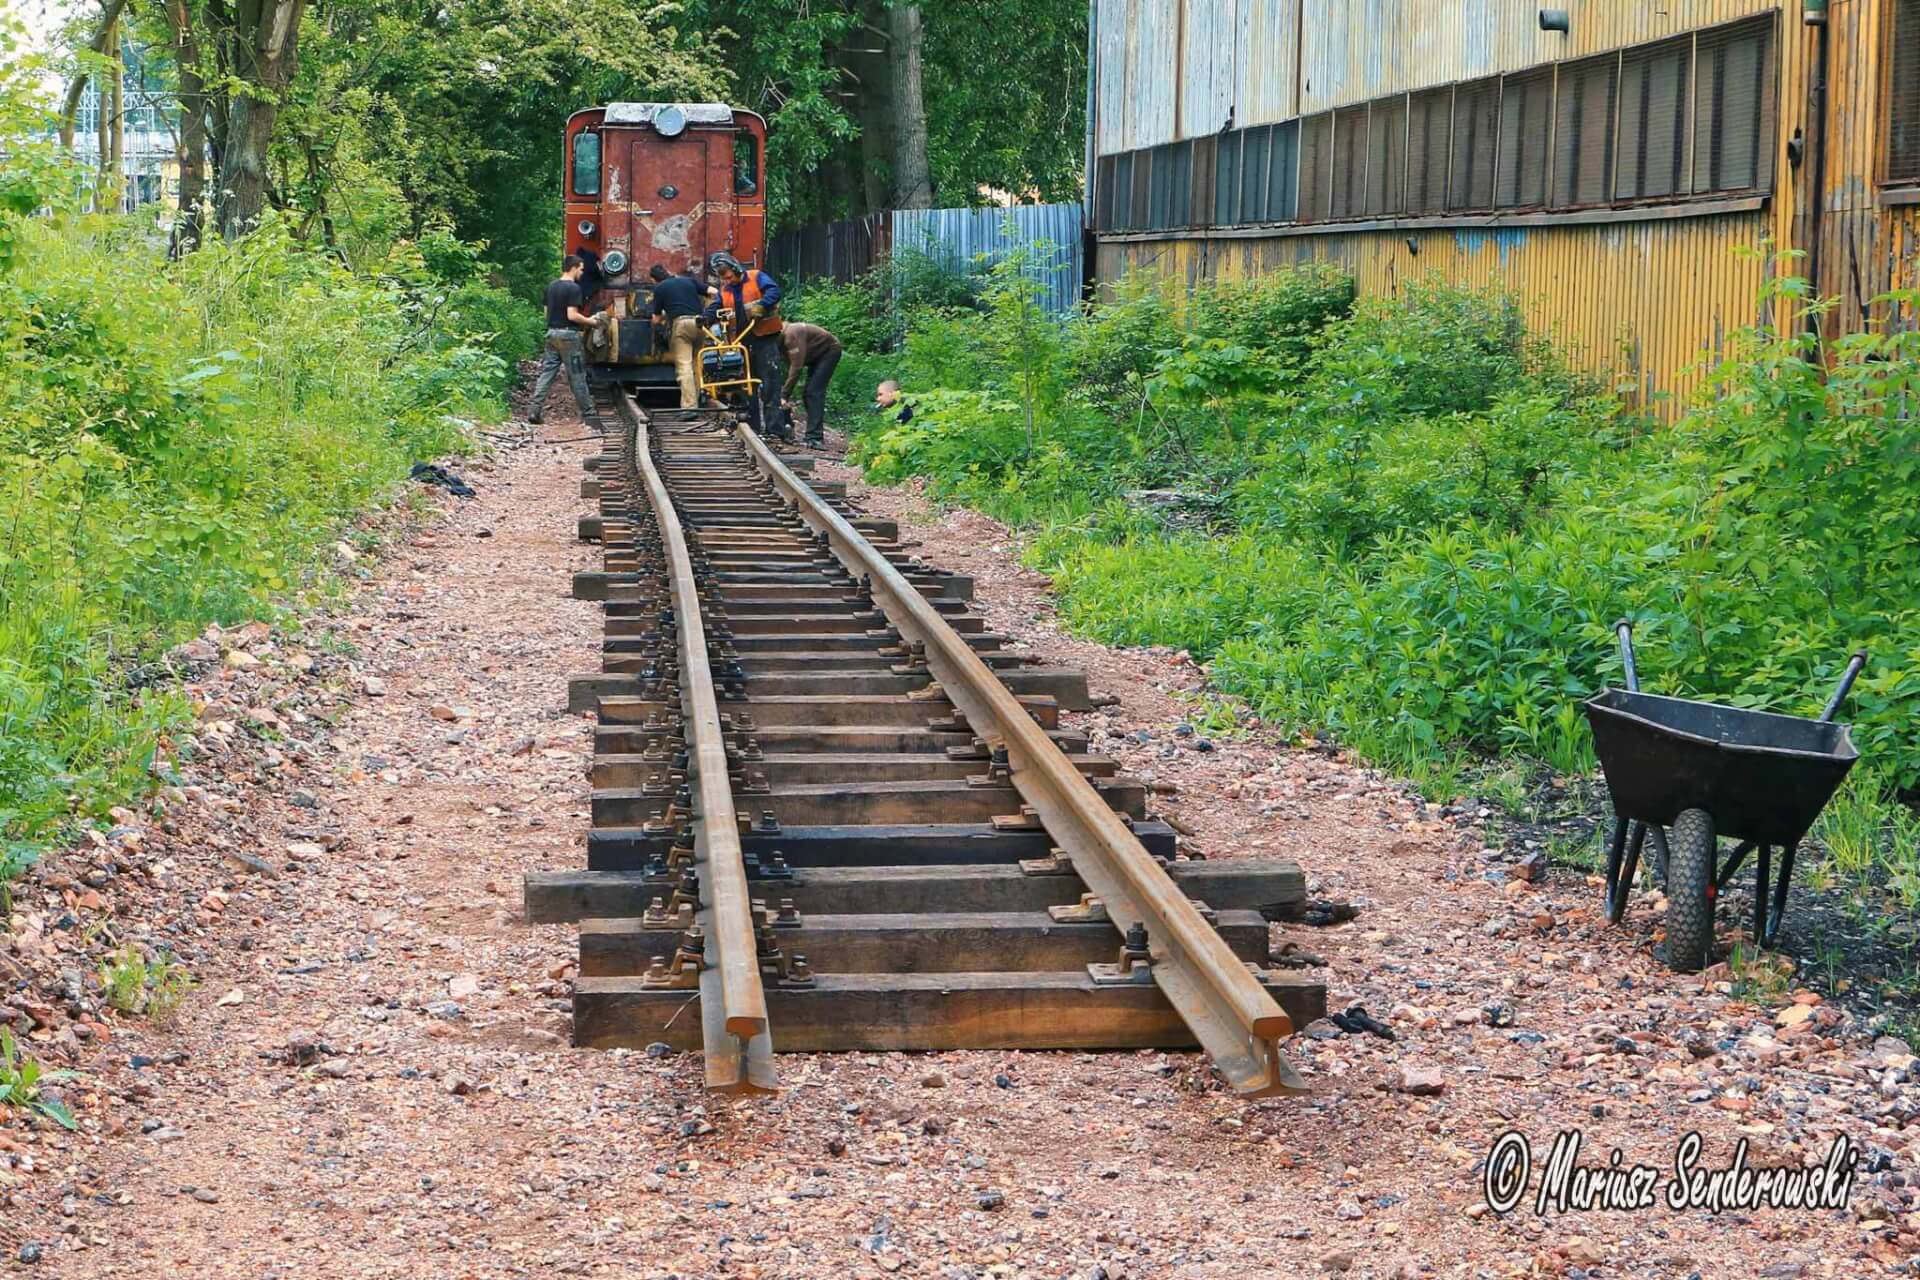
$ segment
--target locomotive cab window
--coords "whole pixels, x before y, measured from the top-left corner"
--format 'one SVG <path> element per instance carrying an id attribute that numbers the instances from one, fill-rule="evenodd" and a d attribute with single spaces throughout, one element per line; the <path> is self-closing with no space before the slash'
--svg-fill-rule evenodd
<path id="1" fill-rule="evenodd" d="M 574 194 L 578 196 L 598 196 L 601 189 L 601 139 L 599 133 L 583 132 L 575 136 L 573 147 L 572 184 Z"/>
<path id="2" fill-rule="evenodd" d="M 749 197 L 759 195 L 759 151 L 755 137 L 751 133 L 739 132 L 734 135 L 734 193 L 739 196 Z"/>

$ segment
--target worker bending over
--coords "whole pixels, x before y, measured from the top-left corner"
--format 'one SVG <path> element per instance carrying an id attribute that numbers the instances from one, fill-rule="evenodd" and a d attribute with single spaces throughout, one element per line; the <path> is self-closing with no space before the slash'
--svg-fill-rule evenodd
<path id="1" fill-rule="evenodd" d="M 679 389 L 679 408 L 693 409 L 699 406 L 699 387 L 696 369 L 696 357 L 701 337 L 700 318 L 713 291 L 698 280 L 689 266 L 680 275 L 670 275 L 662 264 L 656 263 L 648 271 L 653 283 L 652 317 L 654 325 L 664 333 L 674 365 Z"/>
<path id="2" fill-rule="evenodd" d="M 789 397 L 804 367 L 807 372 L 804 400 L 806 415 L 805 443 L 812 447 L 824 444 L 824 421 L 827 391 L 835 369 L 842 356 L 842 345 L 834 335 L 820 326 L 801 322 L 784 324 L 782 338 L 787 367 L 783 397 Z"/>
<path id="3" fill-rule="evenodd" d="M 728 332 L 738 336 L 746 347 L 756 388 L 750 403 L 750 423 L 758 434 L 791 440 L 792 433 L 780 410 L 782 319 L 776 310 L 783 292 L 772 276 L 760 270 L 745 268 L 728 253 L 716 253 L 709 258 L 709 275 L 719 282 L 719 295 L 708 313 L 728 323 Z"/>

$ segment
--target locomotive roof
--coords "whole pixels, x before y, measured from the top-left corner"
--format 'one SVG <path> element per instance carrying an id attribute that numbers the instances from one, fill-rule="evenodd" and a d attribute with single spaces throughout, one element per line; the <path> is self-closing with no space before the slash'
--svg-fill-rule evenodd
<path id="1" fill-rule="evenodd" d="M 651 124 L 656 113 L 668 107 L 677 107 L 690 124 L 732 124 L 734 116 L 733 108 L 723 103 L 616 103 L 608 103 L 604 110 L 604 123 L 619 125 L 642 125 Z"/>

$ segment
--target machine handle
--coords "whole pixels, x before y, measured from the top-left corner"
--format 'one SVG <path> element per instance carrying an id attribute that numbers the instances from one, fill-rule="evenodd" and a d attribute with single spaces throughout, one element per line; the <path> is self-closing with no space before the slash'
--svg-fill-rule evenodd
<path id="1" fill-rule="evenodd" d="M 1848 695 L 1854 682 L 1868 660 L 1868 652 L 1863 648 L 1854 652 L 1836 689 L 1820 718 L 1820 722 L 1830 722 Z"/>
<path id="2" fill-rule="evenodd" d="M 1639 685 L 1631 640 L 1632 624 L 1630 619 L 1622 617 L 1613 626 L 1618 639 L 1625 673 L 1626 686 L 1629 691 L 1639 692 Z"/>

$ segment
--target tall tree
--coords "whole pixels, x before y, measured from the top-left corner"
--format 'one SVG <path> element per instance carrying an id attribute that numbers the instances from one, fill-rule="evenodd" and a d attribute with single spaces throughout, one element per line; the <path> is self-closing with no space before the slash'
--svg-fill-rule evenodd
<path id="1" fill-rule="evenodd" d="M 199 34 L 186 0 L 160 0 L 169 40 L 169 49 L 178 86 L 179 124 L 175 134 L 176 160 L 179 172 L 179 217 L 174 224 L 170 248 L 175 255 L 192 250 L 199 245 L 204 214 L 208 148 L 207 97 Z"/>
<path id="2" fill-rule="evenodd" d="M 232 85 L 224 90 L 225 106 L 214 213 L 221 234 L 231 239 L 254 225 L 268 204 L 269 154 L 280 109 L 299 66 L 298 43 L 307 0 L 208 0 L 207 10 L 213 19 L 223 70 Z"/>
<path id="3" fill-rule="evenodd" d="M 893 203 L 896 208 L 913 209 L 932 208 L 933 188 L 928 159 L 928 129 L 922 82 L 923 26 L 920 5 L 895 2 L 888 11 L 889 52 L 893 105 L 896 120 L 893 142 Z"/>
<path id="4" fill-rule="evenodd" d="M 69 81 L 59 115 L 59 135 L 62 148 L 71 148 L 73 144 L 77 111 L 93 72 L 91 68 L 84 66 Z M 118 20 L 128 0 L 106 0 L 100 19 L 83 47 L 93 55 L 105 55 L 115 37 Z"/>

